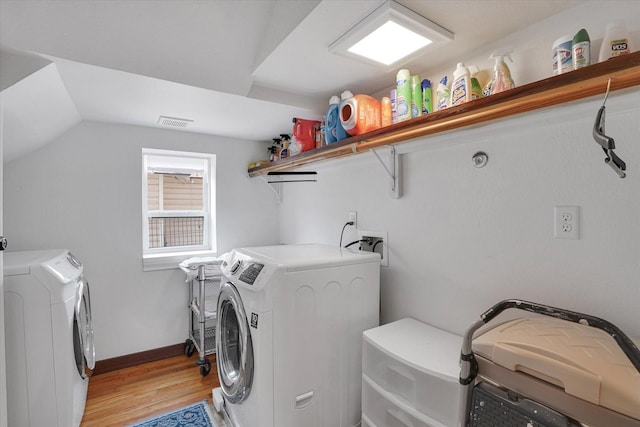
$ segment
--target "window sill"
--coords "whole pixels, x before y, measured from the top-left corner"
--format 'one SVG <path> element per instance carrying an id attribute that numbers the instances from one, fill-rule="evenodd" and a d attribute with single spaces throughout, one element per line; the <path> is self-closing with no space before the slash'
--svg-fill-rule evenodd
<path id="1" fill-rule="evenodd" d="M 189 252 L 180 252 L 144 255 L 143 258 L 143 271 L 169 270 L 170 269 L 179 269 L 179 264 L 186 259 L 197 256 L 201 257 L 212 256 L 217 256 L 217 253 L 212 251 L 193 251 Z"/>

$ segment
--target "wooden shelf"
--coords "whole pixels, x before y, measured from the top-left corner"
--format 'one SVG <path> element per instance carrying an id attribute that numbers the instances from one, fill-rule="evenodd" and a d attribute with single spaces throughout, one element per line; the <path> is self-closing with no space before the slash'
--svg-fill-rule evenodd
<path id="1" fill-rule="evenodd" d="M 596 64 L 574 71 L 538 81 L 497 94 L 396 124 L 308 151 L 292 157 L 275 161 L 248 170 L 249 176 L 256 177 L 270 172 L 291 170 L 301 166 L 333 158 L 343 157 L 368 151 L 381 146 L 397 144 L 411 139 L 439 133 L 494 120 L 605 93 L 609 78 L 611 78 L 611 91 L 640 85 L 640 52 L 635 52 L 608 61 Z"/>

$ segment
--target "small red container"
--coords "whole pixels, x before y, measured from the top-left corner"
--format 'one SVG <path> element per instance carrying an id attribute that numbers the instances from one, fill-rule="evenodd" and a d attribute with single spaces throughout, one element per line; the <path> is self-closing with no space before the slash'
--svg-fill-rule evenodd
<path id="1" fill-rule="evenodd" d="M 301 152 L 307 151 L 316 148 L 315 130 L 315 126 L 320 126 L 320 121 L 303 119 L 299 118 L 293 118 L 293 137 L 300 143 L 302 148 Z"/>

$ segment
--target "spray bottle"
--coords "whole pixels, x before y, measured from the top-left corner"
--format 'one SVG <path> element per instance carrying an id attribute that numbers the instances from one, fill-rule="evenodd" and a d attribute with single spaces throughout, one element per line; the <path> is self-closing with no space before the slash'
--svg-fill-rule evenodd
<path id="1" fill-rule="evenodd" d="M 280 134 L 280 136 L 282 140 L 282 148 L 280 154 L 280 158 L 283 159 L 289 157 L 289 152 L 290 136 L 287 134 Z"/>
<path id="2" fill-rule="evenodd" d="M 450 91 L 447 86 L 447 76 L 443 76 L 436 90 L 437 108 L 438 111 L 442 110 L 450 106 Z"/>
<path id="3" fill-rule="evenodd" d="M 508 50 L 503 52 L 497 51 L 491 55 L 491 59 L 495 59 L 494 72 L 493 78 L 491 82 L 490 94 L 495 94 L 514 88 L 515 84 L 511 76 L 510 70 L 504 60 L 506 56 L 512 63 L 513 61 L 510 55 L 511 51 Z"/>

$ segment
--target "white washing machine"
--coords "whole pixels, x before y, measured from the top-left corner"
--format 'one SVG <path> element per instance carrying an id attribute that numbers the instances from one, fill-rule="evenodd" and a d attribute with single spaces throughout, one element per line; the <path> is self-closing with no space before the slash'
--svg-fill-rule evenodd
<path id="1" fill-rule="evenodd" d="M 84 411 L 90 370 L 94 369 L 95 359 L 89 290 L 88 284 L 83 277 L 83 267 L 79 260 L 66 250 L 50 250 L 46 251 L 10 252 L 4 253 L 4 279 L 6 354 L 8 401 L 8 426 L 39 427 L 44 426 L 79 427 Z"/>
<path id="2" fill-rule="evenodd" d="M 218 372 L 221 388 L 213 391 L 217 408 L 221 408 L 228 427 L 359 427 L 361 420 L 362 331 L 379 325 L 379 296 L 380 256 L 375 253 L 366 253 L 327 245 L 282 245 L 236 249 L 228 254 L 222 266 L 223 279 L 217 305 L 218 314 L 216 339 Z"/>

